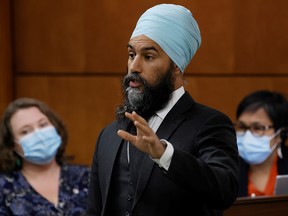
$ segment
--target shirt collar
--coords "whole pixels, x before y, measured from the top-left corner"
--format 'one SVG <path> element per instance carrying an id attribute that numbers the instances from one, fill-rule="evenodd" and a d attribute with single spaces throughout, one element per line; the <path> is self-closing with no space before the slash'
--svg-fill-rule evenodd
<path id="1" fill-rule="evenodd" d="M 182 85 L 181 87 L 174 91 L 173 91 L 171 99 L 169 101 L 166 106 L 162 109 L 156 112 L 156 113 L 158 116 L 159 117 L 163 120 L 172 108 L 185 92 L 184 88 Z"/>

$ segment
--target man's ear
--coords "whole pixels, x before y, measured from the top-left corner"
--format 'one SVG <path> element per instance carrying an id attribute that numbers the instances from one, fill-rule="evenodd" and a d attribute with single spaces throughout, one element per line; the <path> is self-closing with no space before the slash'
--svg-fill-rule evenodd
<path id="1" fill-rule="evenodd" d="M 176 75 L 180 73 L 182 73 L 179 67 L 174 63 L 175 73 Z"/>

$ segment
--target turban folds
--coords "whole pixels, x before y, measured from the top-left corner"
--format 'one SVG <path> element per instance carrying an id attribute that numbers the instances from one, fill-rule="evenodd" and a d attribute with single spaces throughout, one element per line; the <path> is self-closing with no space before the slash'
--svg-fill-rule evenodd
<path id="1" fill-rule="evenodd" d="M 172 60 L 180 69 L 183 74 L 186 67 L 189 63 L 199 47 L 201 43 L 201 38 L 200 31 L 198 25 L 191 12 L 186 8 L 180 5 L 170 4 L 159 4 L 145 11 L 139 19 L 133 32 L 131 38 L 141 35 L 145 35 L 157 43 Z"/>
<path id="2" fill-rule="evenodd" d="M 143 13 L 139 19 L 133 32 L 131 38 L 141 35 L 144 35 L 156 42 L 172 60 L 180 69 L 183 74 L 186 67 L 189 63 L 199 47 L 201 43 L 201 38 L 200 31 L 198 25 L 191 12 L 186 8 L 180 5 L 170 4 L 159 4 L 149 9 Z"/>

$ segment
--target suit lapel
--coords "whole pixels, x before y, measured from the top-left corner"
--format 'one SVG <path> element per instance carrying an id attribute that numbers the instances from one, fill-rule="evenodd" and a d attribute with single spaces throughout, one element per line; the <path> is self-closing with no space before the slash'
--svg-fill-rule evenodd
<path id="1" fill-rule="evenodd" d="M 106 206 L 107 196 L 109 188 L 111 184 L 111 181 L 113 169 L 119 148 L 122 146 L 125 141 L 121 139 L 118 135 L 114 136 L 108 136 L 110 137 L 108 143 L 108 145 L 112 148 L 106 148 L 105 151 L 107 151 L 106 153 L 102 152 L 102 154 L 103 156 L 107 154 L 109 156 L 106 156 L 112 159 L 109 163 L 108 162 L 105 166 L 105 170 L 106 174 L 102 176 L 106 178 L 102 181 L 100 182 L 104 182 L 108 184 L 105 186 L 102 185 L 104 189 L 105 188 L 104 194 L 106 195 L 102 198 L 104 199 L 103 206 L 107 207 Z M 123 130 L 127 130 L 128 126 L 128 125 L 125 127 L 123 127 Z M 117 131 L 117 129 L 114 130 Z M 103 161 L 105 161 L 104 158 Z M 105 196 L 105 200 L 104 198 Z"/>
<path id="2" fill-rule="evenodd" d="M 172 135 L 174 130 L 178 127 L 178 125 L 186 119 L 186 117 L 185 113 L 193 106 L 194 102 L 190 95 L 186 92 L 179 100 L 170 111 L 164 119 L 160 126 L 159 127 L 156 133 L 159 138 L 162 139 L 169 140 L 170 136 Z"/>
<path id="3" fill-rule="evenodd" d="M 162 139 L 169 140 L 170 137 L 173 132 L 178 126 L 182 122 L 184 121 L 186 117 L 182 114 L 184 113 L 189 109 L 190 109 L 194 102 L 190 95 L 186 92 L 179 100 L 170 111 L 165 118 L 159 127 L 156 133 L 159 138 Z M 133 206 L 138 202 L 144 190 L 149 179 L 151 173 L 154 166 L 159 166 L 146 154 L 143 159 L 142 163 L 139 177 L 137 187 L 136 186 L 135 198 Z"/>

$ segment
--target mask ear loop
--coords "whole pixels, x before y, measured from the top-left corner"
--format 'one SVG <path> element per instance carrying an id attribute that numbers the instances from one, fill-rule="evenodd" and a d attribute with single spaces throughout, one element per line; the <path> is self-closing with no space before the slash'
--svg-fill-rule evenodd
<path id="1" fill-rule="evenodd" d="M 280 128 L 273 134 L 271 139 L 273 139 L 274 138 L 282 132 L 282 128 Z"/>
<path id="2" fill-rule="evenodd" d="M 281 146 L 281 141 L 280 143 L 276 145 L 277 150 L 277 154 L 279 158 L 283 159 L 283 156 Z M 284 128 L 279 128 L 275 133 L 273 138 L 274 138 L 278 135 L 284 130 L 282 129 L 286 129 Z"/>
<path id="3" fill-rule="evenodd" d="M 279 158 L 282 159 L 283 159 L 282 150 L 281 149 L 281 145 L 278 145 L 277 152 Z"/>

